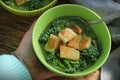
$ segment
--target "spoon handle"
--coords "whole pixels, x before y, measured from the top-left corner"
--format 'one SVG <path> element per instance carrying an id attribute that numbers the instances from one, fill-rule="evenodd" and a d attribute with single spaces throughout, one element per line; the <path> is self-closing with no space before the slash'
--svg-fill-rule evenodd
<path id="1" fill-rule="evenodd" d="M 99 23 L 103 21 L 107 22 L 108 21 L 112 20 L 118 17 L 120 17 L 120 11 L 116 11 L 118 12 L 114 12 L 108 15 L 103 17 L 100 19 L 94 20 L 87 23 L 92 24 L 94 24 Z"/>

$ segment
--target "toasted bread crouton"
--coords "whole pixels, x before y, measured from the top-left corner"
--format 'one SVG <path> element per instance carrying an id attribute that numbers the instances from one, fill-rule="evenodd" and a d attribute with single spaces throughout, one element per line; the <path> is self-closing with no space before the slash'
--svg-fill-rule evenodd
<path id="1" fill-rule="evenodd" d="M 91 37 L 84 36 L 82 39 L 82 40 L 79 45 L 79 50 L 82 50 L 90 47 L 92 39 L 91 41 Z"/>
<path id="2" fill-rule="evenodd" d="M 61 40 L 60 41 L 59 45 L 66 46 L 67 43 L 66 43 Z"/>
<path id="3" fill-rule="evenodd" d="M 25 0 L 15 0 L 17 5 L 21 5 L 25 3 Z"/>
<path id="4" fill-rule="evenodd" d="M 81 40 L 82 36 L 81 34 L 81 36 L 77 35 L 77 36 L 73 38 L 68 42 L 67 46 L 72 47 L 76 49 L 79 49 L 79 44 Z"/>
<path id="5" fill-rule="evenodd" d="M 56 36 L 51 34 L 48 40 L 48 41 L 45 46 L 45 50 L 49 52 L 55 51 L 56 50 L 58 46 L 60 41 L 59 37 Z"/>
<path id="6" fill-rule="evenodd" d="M 83 32 L 81 28 L 77 25 L 73 25 L 70 27 L 75 33 L 80 34 Z"/>
<path id="7" fill-rule="evenodd" d="M 80 52 L 77 50 L 76 49 L 65 46 L 60 46 L 60 58 L 64 58 L 74 60 L 79 60 L 80 56 Z"/>
<path id="8" fill-rule="evenodd" d="M 63 42 L 67 42 L 73 38 L 77 35 L 74 31 L 69 28 L 67 28 L 63 30 L 58 34 L 60 38 Z"/>

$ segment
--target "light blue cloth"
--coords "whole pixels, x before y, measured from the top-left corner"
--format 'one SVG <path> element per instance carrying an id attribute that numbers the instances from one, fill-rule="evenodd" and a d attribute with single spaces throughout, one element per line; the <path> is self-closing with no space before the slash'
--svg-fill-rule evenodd
<path id="1" fill-rule="evenodd" d="M 32 80 L 29 72 L 27 69 L 15 56 L 11 55 L 0 55 L 0 80 Z"/>

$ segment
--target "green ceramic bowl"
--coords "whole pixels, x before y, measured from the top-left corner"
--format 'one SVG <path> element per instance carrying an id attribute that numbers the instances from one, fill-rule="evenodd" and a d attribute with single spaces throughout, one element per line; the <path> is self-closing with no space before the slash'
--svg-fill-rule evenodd
<path id="1" fill-rule="evenodd" d="M 34 16 L 39 15 L 44 12 L 44 11 L 48 9 L 54 5 L 55 5 L 55 3 L 59 0 L 54 0 L 47 5 L 41 8 L 35 10 L 27 11 L 26 11 L 15 9 L 7 5 L 1 0 L 0 1 L 0 5 L 4 7 L 4 8 L 12 13 L 16 14 L 17 15 L 30 17 L 28 16 Z"/>
<path id="2" fill-rule="evenodd" d="M 107 27 L 104 22 L 103 22 L 96 24 L 90 26 L 93 28 L 93 29 L 98 38 L 99 42 L 100 41 L 102 49 L 101 54 L 97 61 L 90 67 L 83 71 L 75 73 L 66 73 L 58 70 L 53 67 L 46 62 L 44 54 L 41 49 L 41 48 L 40 44 L 41 45 L 38 40 L 38 39 L 40 35 L 45 29 L 50 22 L 59 17 L 66 16 L 77 16 L 82 18 L 88 21 L 97 20 L 95 19 L 100 19 L 100 18 L 96 13 L 89 9 L 85 7 L 79 5 L 71 4 L 63 4 L 65 5 L 60 5 L 52 8 L 43 13 L 39 18 L 36 23 L 34 27 L 32 37 L 33 47 L 38 58 L 42 63 L 42 64 L 50 70 L 58 74 L 65 76 L 73 77 L 77 76 L 81 76 L 86 75 L 93 72 L 94 71 L 98 69 L 104 64 L 108 57 L 110 52 L 111 46 L 111 40 L 110 33 Z"/>

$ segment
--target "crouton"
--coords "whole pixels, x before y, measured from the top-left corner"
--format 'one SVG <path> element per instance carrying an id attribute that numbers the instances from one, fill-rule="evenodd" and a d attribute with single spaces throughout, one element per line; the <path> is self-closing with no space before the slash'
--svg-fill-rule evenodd
<path id="1" fill-rule="evenodd" d="M 81 28 L 77 25 L 73 25 L 70 27 L 75 33 L 80 34 L 83 32 Z"/>
<path id="2" fill-rule="evenodd" d="M 74 31 L 69 28 L 67 28 L 63 30 L 58 34 L 60 38 L 63 42 L 67 42 L 73 38 L 77 35 Z"/>
<path id="3" fill-rule="evenodd" d="M 79 60 L 80 56 L 80 52 L 77 50 L 76 49 L 65 46 L 60 46 L 60 58 L 64 58 L 74 60 Z"/>
<path id="4" fill-rule="evenodd" d="M 79 44 L 81 40 L 82 36 L 82 35 L 79 36 L 78 34 L 77 36 L 73 38 L 68 42 L 67 46 L 72 47 L 76 49 L 79 49 Z"/>
<path id="5" fill-rule="evenodd" d="M 27 1 L 25 0 L 15 0 L 17 5 L 21 5 L 25 3 Z"/>
<path id="6" fill-rule="evenodd" d="M 61 40 L 60 41 L 59 45 L 67 46 L 65 45 L 68 43 L 66 43 Z"/>
<path id="7" fill-rule="evenodd" d="M 91 43 L 91 37 L 84 36 L 81 41 L 79 45 L 79 50 L 82 50 L 90 47 Z"/>
<path id="8" fill-rule="evenodd" d="M 60 41 L 59 37 L 56 36 L 51 34 L 49 38 L 47 43 L 45 45 L 45 50 L 49 52 L 55 51 L 56 50 L 58 46 Z"/>

